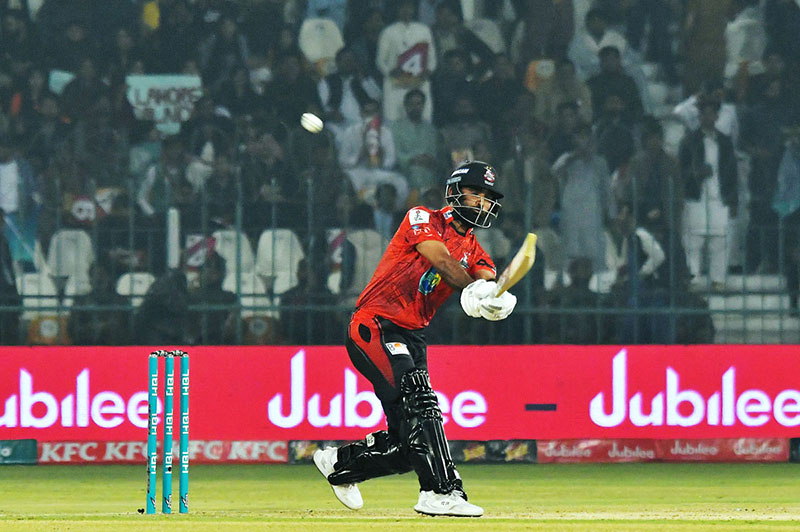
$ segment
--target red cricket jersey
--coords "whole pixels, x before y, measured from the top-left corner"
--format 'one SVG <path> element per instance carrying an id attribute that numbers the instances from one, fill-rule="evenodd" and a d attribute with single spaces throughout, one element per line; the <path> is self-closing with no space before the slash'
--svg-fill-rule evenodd
<path id="1" fill-rule="evenodd" d="M 445 244 L 451 256 L 459 261 L 471 276 L 475 278 L 477 270 L 486 269 L 496 275 L 495 265 L 477 241 L 471 229 L 464 235 L 459 234 L 451 224 L 453 217 L 452 208 L 448 207 L 438 210 L 431 210 L 424 207 L 415 207 L 408 211 L 382 257 L 371 280 L 358 299 L 357 304 L 358 311 L 367 311 L 385 318 L 402 327 L 409 329 L 420 329 L 427 326 L 438 308 L 443 304 L 453 291 L 447 283 L 441 281 L 441 276 L 426 258 L 416 250 L 416 245 L 426 240 L 438 240 Z"/>

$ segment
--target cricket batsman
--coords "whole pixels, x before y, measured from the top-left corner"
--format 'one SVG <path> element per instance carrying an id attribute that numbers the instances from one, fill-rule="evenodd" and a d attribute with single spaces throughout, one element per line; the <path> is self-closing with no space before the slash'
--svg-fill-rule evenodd
<path id="1" fill-rule="evenodd" d="M 388 429 L 371 433 L 363 440 L 340 447 L 316 451 L 313 457 L 315 464 L 331 485 L 335 495 L 347 508 L 360 509 L 363 501 L 357 484 L 368 479 L 414 470 L 419 478 L 420 491 L 415 510 L 422 514 L 478 517 L 484 513 L 482 508 L 469 502 L 461 480 L 450 455 L 441 412 L 427 372 L 427 347 L 423 332 L 436 311 L 454 291 L 460 291 L 461 306 L 469 317 L 498 321 L 509 317 L 516 304 L 516 297 L 507 292 L 496 298 L 495 265 L 474 237 L 473 228 L 489 228 L 501 209 L 496 170 L 485 162 L 473 161 L 459 166 L 447 179 L 445 189 L 446 206 L 439 210 L 417 207 L 410 209 L 389 244 L 371 280 L 359 297 L 347 331 L 346 346 L 352 365 L 372 383 L 385 413 Z"/>

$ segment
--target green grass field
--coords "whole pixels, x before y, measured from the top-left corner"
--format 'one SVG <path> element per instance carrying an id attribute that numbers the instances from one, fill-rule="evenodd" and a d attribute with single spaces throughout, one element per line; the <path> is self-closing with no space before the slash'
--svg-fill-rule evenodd
<path id="1" fill-rule="evenodd" d="M 497 531 L 524 530 L 593 532 L 598 531 L 800 531 L 800 467 L 790 464 L 599 464 L 595 465 L 462 465 L 460 469 L 472 501 L 486 508 L 485 517 L 474 519 L 418 516 L 413 510 L 417 488 L 414 474 L 377 479 L 361 485 L 366 507 L 355 513 L 340 505 L 314 466 L 192 466 L 189 515 L 147 516 L 136 513 L 144 504 L 145 466 L 0 466 L 0 531 L 211 531 L 224 530 L 347 531 L 352 530 Z"/>

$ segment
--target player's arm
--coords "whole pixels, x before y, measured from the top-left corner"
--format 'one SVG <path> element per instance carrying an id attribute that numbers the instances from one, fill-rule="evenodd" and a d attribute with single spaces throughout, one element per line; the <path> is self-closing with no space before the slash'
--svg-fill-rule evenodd
<path id="1" fill-rule="evenodd" d="M 492 272 L 476 272 L 477 280 L 472 277 L 459 262 L 452 257 L 443 242 L 436 240 L 424 240 L 415 245 L 418 252 L 431 263 L 446 283 L 455 289 L 461 290 L 460 302 L 463 310 L 468 315 L 475 318 L 481 317 L 481 302 L 485 299 L 490 298 L 495 293 L 496 283 L 489 281 Z"/>
<path id="2" fill-rule="evenodd" d="M 445 282 L 453 288 L 459 290 L 464 288 L 475 281 L 457 260 L 452 257 L 443 242 L 436 240 L 426 240 L 416 244 L 416 249 L 423 257 L 427 259 L 442 277 Z M 479 278 L 490 279 L 481 276 Z"/>

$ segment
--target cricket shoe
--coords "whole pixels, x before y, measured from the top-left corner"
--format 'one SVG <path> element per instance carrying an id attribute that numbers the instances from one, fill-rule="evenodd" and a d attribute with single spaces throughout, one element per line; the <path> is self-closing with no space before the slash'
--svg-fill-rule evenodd
<path id="1" fill-rule="evenodd" d="M 440 515 L 464 517 L 479 517 L 483 515 L 484 511 L 482 508 L 467 501 L 456 491 L 446 494 L 441 494 L 431 491 L 421 491 L 419 497 L 418 503 L 413 508 L 419 513 L 436 516 Z"/>
<path id="2" fill-rule="evenodd" d="M 344 505 L 350 509 L 357 510 L 363 507 L 363 500 L 359 489 L 356 484 L 352 484 L 336 485 L 330 484 L 337 499 Z M 337 455 L 337 448 L 329 447 L 324 450 L 317 449 L 313 455 L 313 461 L 320 472 L 326 478 L 334 472 L 334 466 L 338 460 Z"/>

